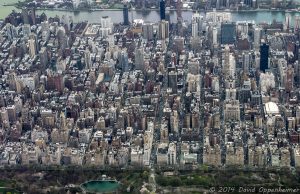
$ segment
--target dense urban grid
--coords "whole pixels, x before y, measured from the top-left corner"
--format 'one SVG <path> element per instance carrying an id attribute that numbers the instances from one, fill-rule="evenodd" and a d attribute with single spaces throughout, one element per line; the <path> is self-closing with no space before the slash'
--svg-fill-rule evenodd
<path id="1" fill-rule="evenodd" d="M 300 167 L 300 136 L 299 127 L 300 123 L 299 88 L 300 84 L 299 47 L 300 15 L 293 16 L 287 11 L 284 22 L 277 22 L 256 24 L 250 21 L 232 22 L 230 13 L 212 11 L 204 14 L 195 12 L 190 21 L 182 21 L 181 8 L 177 8 L 177 23 L 170 23 L 168 13 L 165 9 L 165 1 L 160 1 L 161 22 L 153 23 L 149 21 L 137 20 L 129 21 L 129 14 L 127 5 L 123 8 L 124 21 L 114 25 L 109 17 L 101 17 L 98 24 L 91 24 L 87 22 L 73 23 L 72 18 L 64 17 L 47 18 L 46 14 L 36 15 L 34 9 L 23 9 L 21 13 L 13 12 L 1 23 L 0 40 L 0 88 L 0 166 L 26 165 L 59 166 L 81 166 L 128 169 L 140 167 L 178 169 L 194 169 L 203 164 L 217 167 L 226 166 L 236 166 L 251 168 L 274 167 Z"/>

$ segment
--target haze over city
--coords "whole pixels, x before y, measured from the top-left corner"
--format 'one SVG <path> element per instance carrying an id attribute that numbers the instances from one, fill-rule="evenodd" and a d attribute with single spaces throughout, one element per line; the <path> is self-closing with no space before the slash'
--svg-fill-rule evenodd
<path id="1" fill-rule="evenodd" d="M 298 1 L 215 0 L 211 1 L 158 0 L 124 1 L 64 0 L 8 1 L 2 0 L 0 4 L 0 187 L 0 193 L 197 193 L 299 193 L 300 139 L 300 120 L 299 89 L 300 85 L 299 44 L 300 19 Z"/>

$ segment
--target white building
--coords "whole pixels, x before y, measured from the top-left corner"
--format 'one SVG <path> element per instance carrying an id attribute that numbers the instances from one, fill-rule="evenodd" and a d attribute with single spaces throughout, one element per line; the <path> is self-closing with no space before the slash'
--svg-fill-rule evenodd
<path id="1" fill-rule="evenodd" d="M 172 142 L 172 143 L 169 144 L 168 153 L 168 165 L 176 165 L 177 163 L 176 144 Z"/>
<path id="2" fill-rule="evenodd" d="M 218 45 L 218 30 L 215 26 L 212 31 L 212 36 L 213 34 L 212 38 L 213 36 L 213 43 L 212 41 L 213 45 Z"/>
<path id="3" fill-rule="evenodd" d="M 103 16 L 100 20 L 101 27 L 100 30 L 100 37 L 108 37 L 108 35 L 112 33 L 113 24 L 110 17 L 106 16 Z"/>
<path id="4" fill-rule="evenodd" d="M 212 11 L 214 12 L 210 12 L 206 13 L 206 19 L 207 21 L 211 21 L 215 24 L 221 24 L 223 22 L 230 22 L 232 21 L 232 17 L 230 12 L 220 12 Z"/>
<path id="5" fill-rule="evenodd" d="M 131 148 L 131 155 L 130 153 L 131 165 L 135 166 L 133 165 L 141 166 L 143 163 L 143 150 L 138 146 L 136 147 Z"/>
<path id="6" fill-rule="evenodd" d="M 291 14 L 290 13 L 286 13 L 285 16 L 284 30 L 287 30 L 291 28 L 292 21 L 291 16 Z"/>
<path id="7" fill-rule="evenodd" d="M 298 146 L 297 146 L 291 150 L 293 150 L 292 154 L 293 152 L 295 163 L 295 167 L 300 167 L 300 147 Z"/>
<path id="8" fill-rule="evenodd" d="M 260 76 L 260 84 L 261 90 L 262 92 L 266 92 L 270 89 L 275 88 L 275 77 L 273 73 L 271 72 L 267 72 L 265 73 L 261 73 Z"/>
<path id="9" fill-rule="evenodd" d="M 193 14 L 192 17 L 192 37 L 198 37 L 200 32 L 201 32 L 202 25 L 203 21 L 203 16 L 202 16 L 197 12 Z"/>
<path id="10" fill-rule="evenodd" d="M 272 102 L 269 102 L 265 104 L 264 107 L 265 114 L 271 116 L 279 115 L 280 113 L 279 109 L 276 103 Z"/>
<path id="11" fill-rule="evenodd" d="M 169 22 L 164 20 L 162 20 L 159 24 L 159 38 L 160 40 L 164 40 L 169 38 Z"/>
<path id="12" fill-rule="evenodd" d="M 240 21 L 238 22 L 237 23 L 237 31 L 241 36 L 245 36 L 248 37 L 248 33 L 249 27 L 248 29 L 249 22 L 245 21 Z"/>
<path id="13" fill-rule="evenodd" d="M 36 47 L 36 43 L 34 39 L 30 39 L 28 40 L 29 54 L 31 58 L 34 58 L 36 55 L 37 51 Z"/>
<path id="14" fill-rule="evenodd" d="M 253 41 L 254 47 L 255 49 L 259 49 L 261 40 L 261 33 L 262 29 L 259 27 L 255 27 L 254 32 L 254 43 Z"/>
<path id="15" fill-rule="evenodd" d="M 188 92 L 195 93 L 200 93 L 200 82 L 201 78 L 200 74 L 196 75 L 195 75 L 188 73 L 187 78 L 188 88 Z"/>

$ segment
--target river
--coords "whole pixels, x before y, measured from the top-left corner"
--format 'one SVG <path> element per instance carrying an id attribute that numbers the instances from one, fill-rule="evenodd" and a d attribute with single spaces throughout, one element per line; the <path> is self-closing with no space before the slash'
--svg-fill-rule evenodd
<path id="1" fill-rule="evenodd" d="M 11 13 L 12 10 L 15 9 L 13 6 L 2 6 L 5 4 L 9 4 L 16 3 L 20 0 L 0 0 L 0 19 L 4 19 L 9 13 Z"/>
<path id="2" fill-rule="evenodd" d="M 111 17 L 113 22 L 118 23 L 123 21 L 123 14 L 121 10 L 113 11 L 108 10 L 88 12 L 88 11 L 73 12 L 67 11 L 47 10 L 43 11 L 39 10 L 36 14 L 42 14 L 40 13 L 45 12 L 47 16 L 52 17 L 57 16 L 55 15 L 61 16 L 63 15 L 72 16 L 74 22 L 84 21 L 88 21 L 92 23 L 100 23 L 100 16 L 107 16 Z M 275 19 L 278 21 L 284 21 L 285 17 L 285 11 L 242 11 L 240 12 L 232 12 L 232 20 L 235 21 L 246 21 L 244 20 L 253 21 L 257 23 L 264 22 L 270 23 Z M 130 21 L 132 18 L 137 19 L 143 19 L 146 21 L 156 22 L 160 20 L 159 11 L 140 11 L 133 11 L 129 13 Z M 13 10 L 21 11 L 16 8 L 12 6 L 3 6 L 3 4 L 14 3 L 20 0 L 0 0 L 0 19 L 3 19 Z M 190 21 L 193 13 L 192 11 L 183 11 L 182 15 L 184 20 Z M 171 22 L 176 22 L 176 12 L 171 10 L 170 14 L 170 18 Z M 299 14 L 296 12 L 291 12 L 292 20 L 294 15 Z"/>

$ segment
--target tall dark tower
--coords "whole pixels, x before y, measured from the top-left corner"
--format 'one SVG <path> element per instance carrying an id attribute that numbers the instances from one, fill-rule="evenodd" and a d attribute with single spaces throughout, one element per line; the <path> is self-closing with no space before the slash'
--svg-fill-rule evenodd
<path id="1" fill-rule="evenodd" d="M 129 25 L 129 17 L 128 13 L 129 15 L 128 6 L 125 4 L 123 8 L 123 15 L 124 23 L 122 24 L 127 25 Z"/>
<path id="2" fill-rule="evenodd" d="M 264 44 L 260 46 L 260 70 L 264 72 L 265 72 L 266 69 L 268 69 L 268 65 L 269 53 L 269 44 L 268 46 L 265 42 Z"/>
<path id="3" fill-rule="evenodd" d="M 181 0 L 177 0 L 176 7 L 177 20 L 178 22 L 182 22 L 182 4 Z"/>
<path id="4" fill-rule="evenodd" d="M 24 24 L 29 24 L 29 19 L 28 12 L 26 8 L 22 8 L 22 19 Z"/>
<path id="5" fill-rule="evenodd" d="M 35 25 L 36 23 L 36 15 L 35 11 L 36 12 L 35 8 L 30 9 L 24 8 L 22 8 L 22 19 L 24 24 L 26 24 Z"/>
<path id="6" fill-rule="evenodd" d="M 30 23 L 31 25 L 35 25 L 36 23 L 36 12 L 35 8 L 31 9 L 30 9 L 28 13 L 29 19 L 30 19 Z"/>
<path id="7" fill-rule="evenodd" d="M 181 0 L 177 0 L 176 5 L 177 22 L 177 35 L 182 36 L 183 36 L 183 27 L 182 23 L 183 25 L 182 10 L 182 4 Z"/>
<path id="8" fill-rule="evenodd" d="M 165 20 L 166 19 L 165 12 L 165 2 L 166 1 L 162 0 L 160 2 L 160 14 L 161 20 Z"/>

